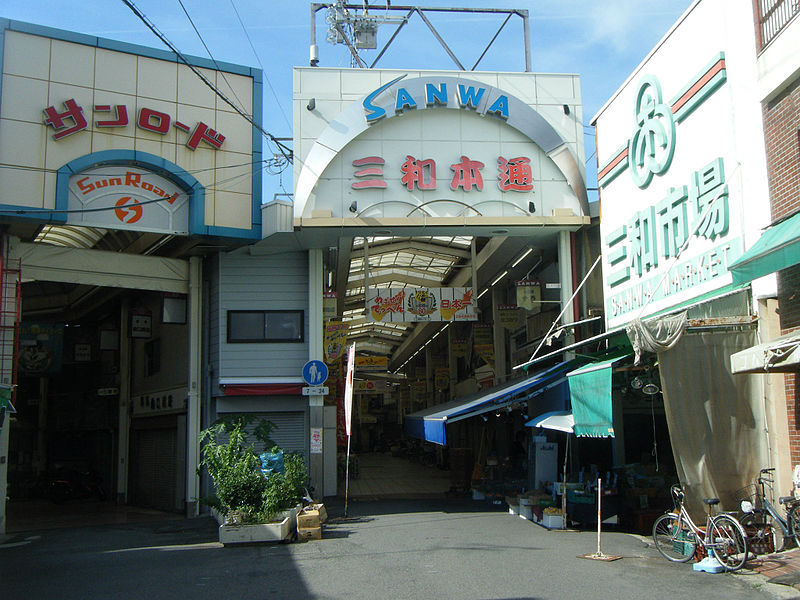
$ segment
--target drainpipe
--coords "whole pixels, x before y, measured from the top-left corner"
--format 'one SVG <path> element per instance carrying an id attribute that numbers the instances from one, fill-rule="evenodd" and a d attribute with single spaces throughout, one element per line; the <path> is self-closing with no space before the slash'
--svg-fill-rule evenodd
<path id="1" fill-rule="evenodd" d="M 197 472 L 200 458 L 199 442 L 202 394 L 202 267 L 201 257 L 190 257 L 189 262 L 189 362 L 187 415 L 186 498 L 186 517 L 193 517 L 199 515 L 199 476 Z"/>

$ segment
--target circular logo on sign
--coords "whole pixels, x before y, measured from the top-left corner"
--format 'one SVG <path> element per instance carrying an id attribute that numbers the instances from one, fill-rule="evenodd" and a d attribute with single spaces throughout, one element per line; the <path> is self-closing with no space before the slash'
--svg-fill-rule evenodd
<path id="1" fill-rule="evenodd" d="M 129 196 L 125 196 L 120 198 L 115 204 L 116 208 L 115 213 L 118 219 L 124 223 L 130 224 L 135 223 L 141 219 L 143 214 L 143 207 L 139 205 L 138 200 L 134 199 Z"/>
<path id="2" fill-rule="evenodd" d="M 425 316 L 433 313 L 436 309 L 437 304 L 436 299 L 433 295 L 426 290 L 422 289 L 410 294 L 407 303 L 408 311 L 419 316 Z"/>
<path id="3" fill-rule="evenodd" d="M 661 86 L 655 76 L 647 75 L 641 81 L 637 94 L 634 115 L 635 127 L 628 148 L 631 175 L 635 184 L 641 188 L 647 187 L 651 181 L 654 174 L 663 174 L 669 167 L 674 154 L 675 134 L 675 121 L 670 107 L 662 102 Z"/>

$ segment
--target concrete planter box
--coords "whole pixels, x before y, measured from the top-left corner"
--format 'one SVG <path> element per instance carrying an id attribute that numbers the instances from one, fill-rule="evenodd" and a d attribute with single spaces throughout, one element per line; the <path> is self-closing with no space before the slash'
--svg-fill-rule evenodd
<path id="1" fill-rule="evenodd" d="M 298 507 L 278 514 L 276 521 L 268 523 L 246 524 L 225 524 L 221 515 L 215 511 L 212 511 L 219 524 L 219 541 L 223 544 L 280 542 L 289 538 L 297 529 L 297 521 Z"/>

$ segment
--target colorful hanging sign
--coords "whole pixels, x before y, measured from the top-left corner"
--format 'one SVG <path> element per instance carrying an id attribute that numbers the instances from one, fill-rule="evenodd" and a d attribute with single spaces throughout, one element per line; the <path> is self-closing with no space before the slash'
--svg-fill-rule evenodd
<path id="1" fill-rule="evenodd" d="M 388 370 L 388 357 L 384 356 L 359 356 L 355 358 L 355 368 L 360 372 L 380 372 Z"/>
<path id="2" fill-rule="evenodd" d="M 367 291 L 366 298 L 367 320 L 375 322 L 430 322 L 477 321 L 474 300 L 474 290 L 470 287 L 459 288 L 404 288 L 372 289 Z"/>
<path id="3" fill-rule="evenodd" d="M 344 355 L 347 341 L 347 337 L 349 324 L 344 322 L 328 322 L 325 324 L 324 337 L 324 348 L 325 360 L 328 364 L 334 362 Z"/>

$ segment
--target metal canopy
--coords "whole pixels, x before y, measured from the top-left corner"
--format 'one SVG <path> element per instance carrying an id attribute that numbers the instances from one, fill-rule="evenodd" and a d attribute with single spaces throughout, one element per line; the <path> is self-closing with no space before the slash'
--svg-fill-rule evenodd
<path id="1" fill-rule="evenodd" d="M 754 346 L 731 355 L 731 373 L 784 373 L 800 371 L 800 333 L 796 332 L 779 338 L 775 340 Z"/>

